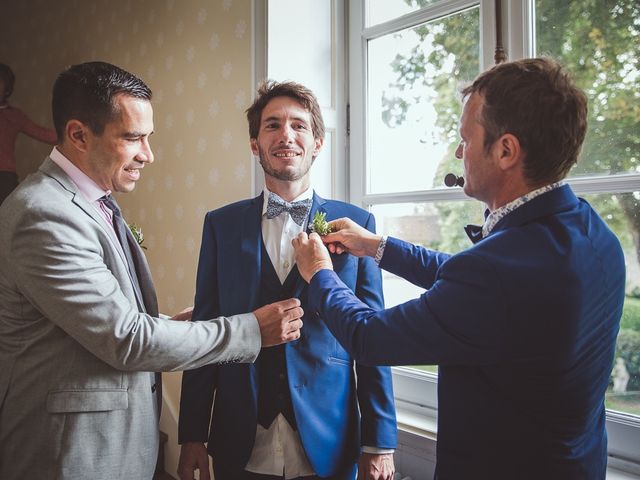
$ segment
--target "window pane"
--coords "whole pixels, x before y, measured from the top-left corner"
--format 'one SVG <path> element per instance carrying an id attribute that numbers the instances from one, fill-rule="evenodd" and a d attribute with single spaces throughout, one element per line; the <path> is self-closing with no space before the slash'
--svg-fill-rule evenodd
<path id="1" fill-rule="evenodd" d="M 302 84 L 313 91 L 322 107 L 333 106 L 331 87 L 332 83 L 332 31 L 331 2 L 319 2 L 315 0 L 269 0 L 268 15 L 268 41 L 269 48 L 268 71 L 269 78 L 279 81 L 291 80 Z M 291 21 L 291 12 L 296 12 L 295 21 Z M 313 36 L 307 33 L 313 31 Z"/>
<path id="2" fill-rule="evenodd" d="M 472 8 L 454 15 L 372 40 L 368 44 L 367 167 L 367 193 L 384 193 L 422 190 L 441 185 L 446 172 L 462 173 L 462 163 L 454 158 L 453 153 L 458 140 L 457 129 L 461 107 L 458 92 L 460 85 L 476 77 L 479 69 L 479 8 Z M 455 41 L 451 40 L 451 32 L 455 32 Z"/>
<path id="3" fill-rule="evenodd" d="M 640 192 L 633 193 L 588 195 L 586 198 L 599 213 L 620 240 L 625 254 L 627 274 L 626 296 L 617 347 L 615 364 L 606 398 L 607 409 L 640 416 L 640 244 Z M 474 201 L 454 201 L 448 202 L 376 205 L 372 207 L 380 233 L 393 236 L 431 249 L 456 253 L 469 247 L 470 243 L 463 230 L 463 226 L 470 223 L 481 224 L 483 220 L 483 205 Z M 383 284 L 386 308 L 388 308 L 418 297 L 425 291 L 390 273 L 383 271 Z M 436 371 L 432 366 L 420 366 L 416 367 L 428 371 Z"/>
<path id="4" fill-rule="evenodd" d="M 468 248 L 471 244 L 462 227 L 470 223 L 481 224 L 483 220 L 483 206 L 476 201 L 458 201 L 454 202 L 420 203 L 383 205 L 372 206 L 372 212 L 375 216 L 379 232 L 385 235 L 389 235 L 427 248 L 455 253 Z M 410 283 L 403 279 L 383 270 L 383 286 L 386 309 L 420 296 L 425 290 Z M 437 372 L 436 366 L 416 366 L 415 368 L 431 372 Z"/>
<path id="5" fill-rule="evenodd" d="M 411 12 L 416 11 L 423 7 L 437 3 L 443 0 L 366 0 L 366 26 L 374 25 L 388 21 Z"/>
<path id="6" fill-rule="evenodd" d="M 638 45 L 640 34 L 640 9 L 636 0 L 628 0 L 585 2 L 558 2 L 554 0 L 537 0 L 535 4 L 536 51 L 538 55 L 549 54 L 560 60 L 572 74 L 579 86 L 586 91 L 589 101 L 589 127 L 581 159 L 571 173 L 575 176 L 640 172 L 640 70 L 640 49 Z"/>
<path id="7" fill-rule="evenodd" d="M 585 197 L 604 219 L 620 240 L 625 254 L 627 277 L 625 302 L 617 344 L 616 358 L 609 388 L 606 395 L 606 405 L 608 409 L 636 415 L 640 415 L 640 258 L 639 236 L 640 226 L 640 191 L 635 193 L 590 195 Z"/>

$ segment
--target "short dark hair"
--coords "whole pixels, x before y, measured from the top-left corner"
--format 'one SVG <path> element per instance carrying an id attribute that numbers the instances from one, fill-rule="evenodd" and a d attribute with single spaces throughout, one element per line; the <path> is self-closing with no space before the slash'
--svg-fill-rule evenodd
<path id="1" fill-rule="evenodd" d="M 268 103 L 274 98 L 284 96 L 289 97 L 299 102 L 311 115 L 311 126 L 314 139 L 324 139 L 325 133 L 325 127 L 320 108 L 316 97 L 311 90 L 300 84 L 293 82 L 278 82 L 270 80 L 266 80 L 259 85 L 256 98 L 253 103 L 246 111 L 249 127 L 250 138 L 253 139 L 257 138 L 259 133 L 262 112 Z"/>
<path id="2" fill-rule="evenodd" d="M 85 124 L 97 135 L 101 135 L 107 123 L 119 113 L 113 98 L 118 94 L 122 94 L 146 100 L 151 100 L 152 93 L 149 87 L 140 79 L 134 75 L 114 65 L 104 62 L 88 62 L 69 67 L 59 75 L 54 84 L 52 98 L 52 107 L 53 121 L 59 141 L 63 140 L 65 127 L 69 120 L 76 119 Z"/>
<path id="3" fill-rule="evenodd" d="M 14 88 L 15 80 L 15 75 L 11 68 L 7 65 L 3 63 L 0 63 L 0 77 L 4 82 L 5 94 L 7 99 L 12 93 Z"/>
<path id="4" fill-rule="evenodd" d="M 525 154 L 524 165 L 524 175 L 530 186 L 538 186 L 562 180 L 577 161 L 586 132 L 588 107 L 586 95 L 575 84 L 559 63 L 550 58 L 531 58 L 500 64 L 483 73 L 469 86 L 463 89 L 462 93 L 465 98 L 474 93 L 481 95 L 484 100 L 479 120 L 485 130 L 484 146 L 487 150 L 502 134 L 509 133 L 517 137 Z"/>

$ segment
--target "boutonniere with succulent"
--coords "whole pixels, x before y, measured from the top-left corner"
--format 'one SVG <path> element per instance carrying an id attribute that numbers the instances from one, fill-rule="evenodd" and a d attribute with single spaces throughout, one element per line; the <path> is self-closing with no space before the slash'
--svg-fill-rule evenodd
<path id="1" fill-rule="evenodd" d="M 142 230 L 141 227 L 134 223 L 130 223 L 128 226 L 133 236 L 137 243 L 142 249 L 146 250 L 148 248 L 147 247 L 143 245 L 144 239 L 144 235 Z"/>
<path id="2" fill-rule="evenodd" d="M 317 233 L 321 236 L 327 235 L 327 234 L 332 232 L 332 228 L 326 220 L 326 212 L 321 212 L 317 211 L 314 215 L 310 228 L 311 231 Z"/>

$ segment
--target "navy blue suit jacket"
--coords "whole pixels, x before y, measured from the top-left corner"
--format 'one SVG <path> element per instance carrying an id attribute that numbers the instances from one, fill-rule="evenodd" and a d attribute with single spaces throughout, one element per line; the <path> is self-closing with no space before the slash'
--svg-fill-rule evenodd
<path id="1" fill-rule="evenodd" d="M 300 437 L 311 464 L 318 476 L 327 476 L 343 470 L 356 461 L 361 445 L 395 449 L 397 432 L 390 369 L 386 367 L 371 367 L 355 364 L 351 357 L 340 345 L 321 321 L 305 314 L 300 339 L 285 345 L 290 392 Z M 258 359 L 255 364 L 209 365 L 183 374 L 179 430 L 179 442 L 208 441 L 208 449 L 213 458 L 214 468 L 241 469 L 246 465 L 253 447 L 257 423 Z M 204 319 L 258 309 L 261 271 L 261 217 L 264 199 L 261 194 L 256 198 L 238 202 L 208 213 L 205 220 L 197 280 L 194 319 Z M 335 258 L 335 270 L 349 290 L 373 309 L 383 309 L 380 271 L 371 259 L 361 259 L 348 255 Z M 371 231 L 375 231 L 375 218 L 366 211 L 342 202 L 326 200 L 314 195 L 311 218 L 316 211 L 325 212 L 328 220 L 347 216 Z M 300 278 L 295 291 L 305 310 L 307 284 Z M 211 424 L 210 415 L 214 392 L 215 402 Z"/>
<path id="2" fill-rule="evenodd" d="M 586 202 L 575 197 L 569 186 L 564 186 L 535 198 L 501 219 L 490 235 L 463 253 L 449 256 L 389 238 L 381 263 L 384 268 L 428 290 L 419 298 L 381 312 L 361 304 L 328 269 L 315 274 L 309 289 L 309 305 L 326 322 L 332 332 L 357 361 L 374 365 L 439 364 L 439 402 L 437 452 L 437 479 L 605 479 L 606 447 L 604 394 L 608 384 L 624 297 L 625 273 L 624 258 L 618 240 Z"/>

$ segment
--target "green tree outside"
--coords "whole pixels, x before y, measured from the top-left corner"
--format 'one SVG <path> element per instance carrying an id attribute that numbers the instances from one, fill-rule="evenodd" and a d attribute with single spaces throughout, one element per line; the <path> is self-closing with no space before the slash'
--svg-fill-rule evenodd
<path id="1" fill-rule="evenodd" d="M 549 55 L 559 60 L 572 74 L 576 82 L 586 93 L 589 99 L 589 126 L 581 158 L 571 172 L 571 176 L 604 175 L 640 172 L 640 4 L 635 0 L 591 0 L 571 1 L 537 0 L 535 4 L 536 48 L 539 55 Z M 408 55 L 398 54 L 390 66 L 397 75 L 396 80 L 383 95 L 383 120 L 391 128 L 402 125 L 410 108 L 420 108 L 420 102 L 430 102 L 436 107 L 438 135 L 448 146 L 447 154 L 440 162 L 433 186 L 438 186 L 446 172 L 462 173 L 462 164 L 453 154 L 459 141 L 457 130 L 461 107 L 459 91 L 461 86 L 475 78 L 479 72 L 479 8 L 472 9 L 412 28 L 418 40 Z M 592 194 L 587 198 L 621 240 L 628 262 L 640 263 L 640 191 L 618 194 Z M 622 321 L 618 355 L 628 359 L 640 357 L 635 332 L 640 336 L 640 279 L 637 275 L 628 278 L 627 297 Z M 437 205 L 440 218 L 441 238 L 438 243 L 427 247 L 456 252 L 469 246 L 461 227 L 469 216 L 468 207 L 462 202 L 445 202 Z M 607 407 L 640 414 L 640 392 L 630 404 L 625 398 L 620 406 L 609 396 Z M 640 368 L 630 365 L 633 370 L 629 388 L 640 388 Z M 410 7 L 426 7 L 433 0 L 404 0 Z M 416 87 L 421 87 L 425 94 L 419 98 L 407 92 Z M 426 64 L 435 66 L 436 75 L 427 75 Z M 425 140 L 433 132 L 424 132 Z"/>

